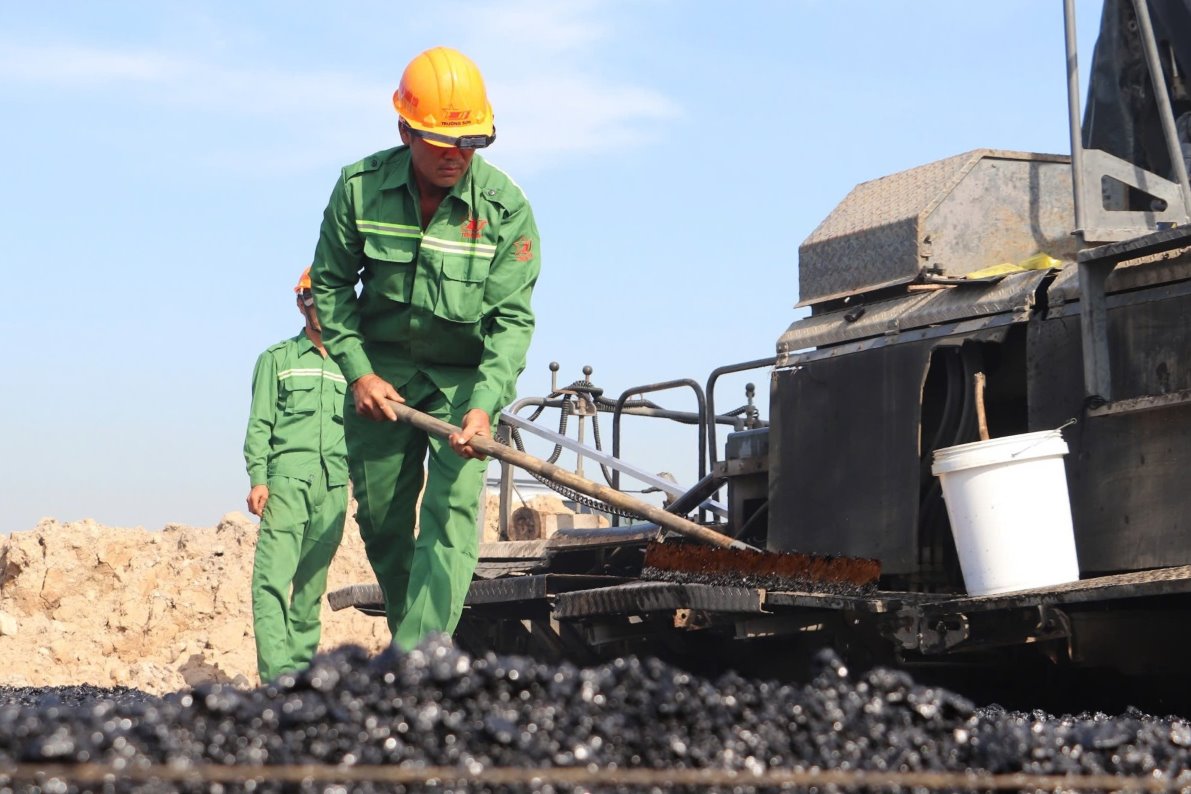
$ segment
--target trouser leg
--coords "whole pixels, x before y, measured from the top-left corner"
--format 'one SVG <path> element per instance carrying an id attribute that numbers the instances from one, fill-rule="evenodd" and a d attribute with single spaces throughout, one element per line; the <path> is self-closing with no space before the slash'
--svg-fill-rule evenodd
<path id="1" fill-rule="evenodd" d="M 328 570 L 342 538 L 346 509 L 346 485 L 325 487 L 325 477 L 321 477 L 311 490 L 310 516 L 303 539 L 294 578 L 289 621 L 289 650 L 291 662 L 296 669 L 306 668 L 316 652 L 321 634 L 321 617 L 322 597 L 326 590 Z"/>
<path id="2" fill-rule="evenodd" d="M 366 552 L 384 597 L 387 622 L 394 635 L 403 615 L 414 545 L 415 508 L 424 477 L 425 435 L 403 422 L 376 422 L 357 415 L 349 398 L 345 411 L 345 432 L 350 470 L 358 506 L 356 517 Z"/>
<path id="3" fill-rule="evenodd" d="M 438 632 L 453 633 L 460 617 L 477 561 L 477 539 L 476 516 L 487 463 L 463 458 L 454 453 L 445 440 L 430 438 L 429 443 L 428 475 L 420 513 L 419 530 L 410 571 L 403 619 L 394 636 L 394 643 L 403 650 L 413 649 L 427 635 Z M 468 405 L 453 406 L 437 391 L 417 407 L 421 410 L 455 425 L 460 424 Z"/>
<path id="4" fill-rule="evenodd" d="M 269 481 L 269 497 L 262 517 L 255 551 L 252 578 L 253 622 L 259 673 L 262 681 L 270 681 L 282 673 L 293 669 L 289 650 L 290 586 L 297 567 L 307 518 L 306 482 L 276 476 Z"/>

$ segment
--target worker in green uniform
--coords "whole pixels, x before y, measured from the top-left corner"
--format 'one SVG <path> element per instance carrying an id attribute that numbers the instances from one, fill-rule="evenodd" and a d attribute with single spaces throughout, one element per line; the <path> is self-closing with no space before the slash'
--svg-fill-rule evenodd
<path id="1" fill-rule="evenodd" d="M 323 345 L 307 267 L 295 289 L 298 308 L 305 320 L 305 328 L 296 336 L 269 347 L 258 357 L 253 377 L 251 410 L 244 445 L 244 454 L 252 487 L 247 499 L 249 512 L 261 518 L 252 574 L 252 605 L 259 674 L 264 683 L 308 665 L 317 648 L 321 633 L 320 609 L 329 567 L 341 541 L 346 514 L 348 473 L 343 426 L 343 407 L 347 381 Z"/>
<path id="2" fill-rule="evenodd" d="M 512 179 L 475 153 L 496 139 L 492 111 L 478 67 L 458 51 L 440 46 L 420 54 L 407 66 L 394 97 L 402 146 L 373 154 L 342 170 L 326 209 L 311 275 L 328 349 L 350 384 L 345 411 L 345 429 L 362 539 L 384 596 L 387 618 L 396 648 L 409 651 L 430 633 L 453 632 L 460 618 L 477 559 L 477 512 L 487 466 L 469 442 L 474 436 L 490 436 L 501 409 L 512 399 L 534 327 L 531 296 L 540 268 L 539 234 L 528 201 Z M 462 428 L 445 443 L 396 419 L 388 400 L 401 402 Z M 426 482 L 420 516 L 415 515 L 418 494 Z"/>

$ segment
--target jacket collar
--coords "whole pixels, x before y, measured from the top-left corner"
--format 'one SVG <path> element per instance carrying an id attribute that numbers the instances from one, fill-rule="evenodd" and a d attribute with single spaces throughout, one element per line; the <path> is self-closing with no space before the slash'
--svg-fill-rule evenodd
<path id="1" fill-rule="evenodd" d="M 305 326 L 303 327 L 295 338 L 300 354 L 303 355 L 312 352 L 318 353 L 318 349 L 306 334 Z"/>
<path id="2" fill-rule="evenodd" d="M 384 190 L 401 188 L 407 186 L 412 195 L 414 188 L 412 176 L 412 162 L 408 146 L 401 146 L 396 149 L 394 155 L 385 165 L 385 173 L 380 182 L 380 189 Z M 448 195 L 458 198 L 470 207 L 471 206 L 472 176 L 477 156 L 473 156 L 471 163 L 461 179 L 453 186 Z"/>

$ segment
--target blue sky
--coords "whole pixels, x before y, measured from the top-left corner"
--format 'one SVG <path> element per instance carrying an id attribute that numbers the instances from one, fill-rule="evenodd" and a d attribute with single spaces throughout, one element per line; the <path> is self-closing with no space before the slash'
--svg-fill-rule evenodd
<path id="1" fill-rule="evenodd" d="M 253 361 L 263 348 L 300 328 L 290 288 L 312 255 L 323 208 L 340 166 L 398 143 L 390 96 L 408 59 L 429 46 L 449 44 L 472 56 L 486 76 L 501 138 L 485 155 L 515 177 L 531 198 L 542 234 L 543 272 L 535 297 L 539 326 L 519 388 L 522 396 L 546 393 L 553 359 L 565 384 L 588 363 L 611 396 L 631 386 L 689 376 L 702 383 L 716 366 L 771 355 L 777 338 L 797 315 L 797 246 L 856 183 L 979 147 L 1065 153 L 1068 146 L 1061 2 L 1037 0 L 879 2 L 851 0 L 612 0 L 397 3 L 113 2 L 0 3 L 0 148 L 5 182 L 0 197 L 0 262 L 6 299 L 0 322 L 8 353 L 0 399 L 0 532 L 31 529 L 41 517 L 153 528 L 172 522 L 207 526 L 242 506 L 248 487 L 241 452 Z M 694 473 L 694 434 L 626 421 L 624 455 L 650 471 L 669 470 L 688 481 Z M 1077 1 L 1083 89 L 1099 22 L 1099 2 Z M 768 381 L 764 372 L 723 380 L 715 400 L 722 409 L 741 404 L 745 380 L 757 381 L 763 402 Z M 679 391 L 657 400 L 688 411 L 694 399 Z"/>

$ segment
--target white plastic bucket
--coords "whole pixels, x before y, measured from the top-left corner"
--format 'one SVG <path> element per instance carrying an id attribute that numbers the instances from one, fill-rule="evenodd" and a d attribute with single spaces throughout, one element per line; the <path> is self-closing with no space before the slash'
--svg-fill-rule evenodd
<path id="1" fill-rule="evenodd" d="M 970 595 L 987 595 L 1043 587 L 1078 580 L 1079 573 L 1063 457 L 1069 450 L 1058 429 L 997 438 L 940 449 L 934 453 L 932 471 L 940 480 L 966 589 Z"/>

